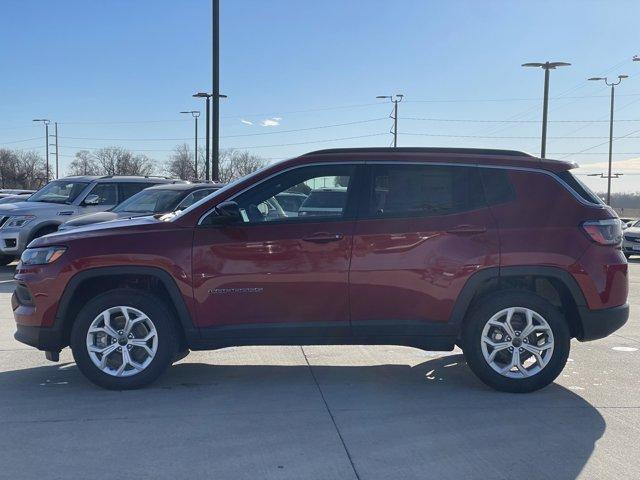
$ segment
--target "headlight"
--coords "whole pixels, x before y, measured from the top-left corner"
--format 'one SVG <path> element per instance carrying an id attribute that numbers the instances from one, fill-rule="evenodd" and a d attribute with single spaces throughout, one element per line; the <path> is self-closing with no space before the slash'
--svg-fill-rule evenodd
<path id="1" fill-rule="evenodd" d="M 58 246 L 49 246 L 51 247 L 28 248 L 22 252 L 21 259 L 20 259 L 23 265 L 39 265 L 50 264 L 56 260 L 66 251 L 66 247 Z"/>
<path id="2" fill-rule="evenodd" d="M 2 226 L 2 228 L 19 228 L 23 226 L 32 220 L 37 217 L 30 215 L 26 215 L 24 216 L 12 216 L 8 218 L 6 222 Z"/>

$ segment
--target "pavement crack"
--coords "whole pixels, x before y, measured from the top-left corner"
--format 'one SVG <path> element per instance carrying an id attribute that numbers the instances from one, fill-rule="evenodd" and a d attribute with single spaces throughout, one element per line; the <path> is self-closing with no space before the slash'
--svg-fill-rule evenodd
<path id="1" fill-rule="evenodd" d="M 305 352 L 303 347 L 299 346 L 314 382 L 318 390 L 327 412 L 329 415 L 351 466 L 357 480 L 360 480 L 360 476 L 357 470 L 349 450 L 347 446 L 333 414 L 330 408 L 320 385 Z"/>

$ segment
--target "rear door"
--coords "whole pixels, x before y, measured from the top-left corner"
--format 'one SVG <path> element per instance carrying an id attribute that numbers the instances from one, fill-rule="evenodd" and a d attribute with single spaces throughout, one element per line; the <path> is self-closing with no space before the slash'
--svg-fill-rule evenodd
<path id="1" fill-rule="evenodd" d="M 437 334 L 441 326 L 449 320 L 454 304 L 468 278 L 480 269 L 498 265 L 499 253 L 498 238 L 493 219 L 484 199 L 481 179 L 477 166 L 466 166 L 427 164 L 375 163 L 368 166 L 368 182 L 356 226 L 350 274 L 350 293 L 352 326 L 356 335 L 414 335 Z"/>

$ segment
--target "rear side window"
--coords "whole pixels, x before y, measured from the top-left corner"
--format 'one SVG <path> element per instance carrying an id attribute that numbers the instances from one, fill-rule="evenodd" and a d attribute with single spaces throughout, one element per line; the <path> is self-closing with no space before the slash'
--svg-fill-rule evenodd
<path id="1" fill-rule="evenodd" d="M 503 169 L 495 168 L 481 168 L 482 181 L 484 186 L 484 192 L 486 200 L 489 205 L 496 205 L 509 202 L 515 198 L 515 190 L 509 179 L 507 171 Z"/>
<path id="2" fill-rule="evenodd" d="M 426 165 L 372 165 L 370 197 L 366 217 L 412 217 L 444 215 L 468 211 L 485 206 L 479 172 L 477 167 Z"/>
<path id="3" fill-rule="evenodd" d="M 570 186 L 581 198 L 587 202 L 597 204 L 603 204 L 603 201 L 594 193 L 581 181 L 579 179 L 572 175 L 570 171 L 564 171 L 562 172 L 557 172 L 556 174 L 559 178 Z"/>
<path id="4" fill-rule="evenodd" d="M 127 199 L 146 188 L 156 185 L 153 183 L 134 183 L 124 182 L 118 184 L 119 192 L 119 201 L 121 202 Z"/>

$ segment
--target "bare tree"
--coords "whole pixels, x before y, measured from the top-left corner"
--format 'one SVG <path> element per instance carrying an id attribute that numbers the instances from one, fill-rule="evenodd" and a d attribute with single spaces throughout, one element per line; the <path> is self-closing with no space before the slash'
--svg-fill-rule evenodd
<path id="1" fill-rule="evenodd" d="M 68 175 L 99 175 L 99 170 L 97 162 L 95 158 L 91 152 L 87 150 L 81 150 L 77 152 L 76 151 L 74 160 L 69 164 Z"/>
<path id="2" fill-rule="evenodd" d="M 249 174 L 267 165 L 267 161 L 259 156 L 250 153 L 246 151 L 228 150 L 224 150 L 220 152 L 219 173 L 219 181 L 226 183 Z"/>
<path id="3" fill-rule="evenodd" d="M 39 188 L 46 183 L 45 163 L 38 153 L 33 151 L 15 151 L 4 149 L 0 149 L 0 183 L 3 188 L 22 188 L 35 189 Z"/>
<path id="4" fill-rule="evenodd" d="M 99 149 L 95 152 L 95 156 L 99 173 L 105 175 L 150 175 L 153 171 L 153 161 L 145 155 L 135 155 L 130 151 L 118 146 L 112 146 Z"/>
<path id="5" fill-rule="evenodd" d="M 188 144 L 184 143 L 175 147 L 174 151 L 170 156 L 165 166 L 165 170 L 169 176 L 176 177 L 185 180 L 196 180 L 194 158 L 194 156 Z"/>

